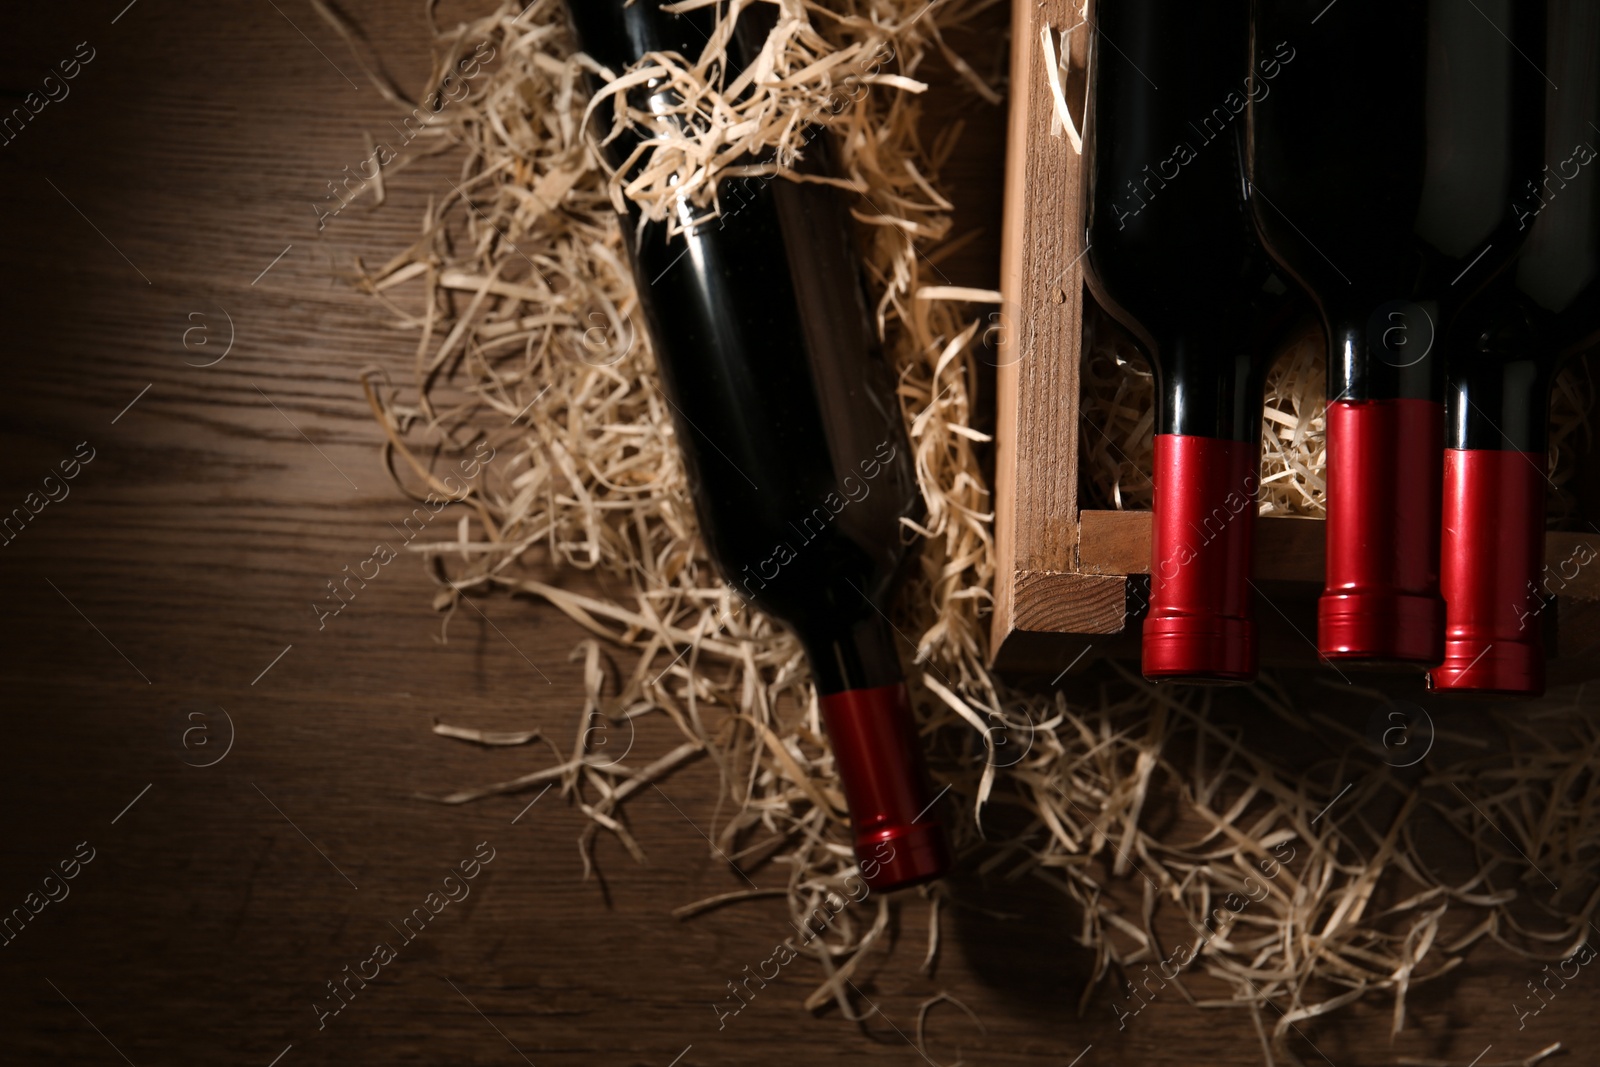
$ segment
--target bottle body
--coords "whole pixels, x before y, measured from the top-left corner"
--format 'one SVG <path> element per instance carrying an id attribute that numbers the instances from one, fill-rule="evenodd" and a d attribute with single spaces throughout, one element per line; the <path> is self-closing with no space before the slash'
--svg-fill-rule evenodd
<path id="1" fill-rule="evenodd" d="M 1518 224 L 1527 234 L 1518 259 L 1466 313 L 1466 324 L 1448 349 L 1442 586 L 1447 608 L 1445 660 L 1428 678 L 1431 689 L 1535 695 L 1543 691 L 1545 671 L 1541 613 L 1549 593 L 1544 572 L 1544 509 L 1547 481 L 1549 396 L 1560 362 L 1600 339 L 1600 136 L 1590 123 L 1600 111 L 1600 9 L 1579 0 L 1550 0 L 1547 10 L 1547 74 L 1560 89 L 1546 88 L 1542 171 L 1522 184 L 1516 202 Z"/>
<path id="2" fill-rule="evenodd" d="M 869 885 L 884 890 L 936 877 L 949 865 L 941 825 L 934 814 L 887 612 L 891 593 L 912 554 L 901 520 L 920 516 L 921 500 L 893 386 L 872 332 L 848 211 L 836 188 L 774 177 L 724 181 L 721 218 L 680 200 L 677 235 L 663 222 L 642 222 L 633 208 L 622 224 L 642 311 L 692 489 L 702 536 L 722 577 L 742 596 L 795 631 L 807 651 L 851 814 L 858 857 Z M 649 50 L 696 54 L 711 26 L 705 11 L 672 16 L 643 2 L 569 5 L 582 47 L 617 72 Z M 828 142 L 819 135 L 808 147 L 803 167 L 827 168 Z M 638 140 L 624 135 L 604 149 L 614 166 L 625 162 Z M 658 87 L 643 85 L 632 99 L 645 106 Z M 737 38 L 729 56 L 740 59 Z"/>
<path id="3" fill-rule="evenodd" d="M 1157 384 L 1150 606 L 1142 634 L 1143 671 L 1150 679 L 1245 683 L 1256 675 L 1257 649 L 1250 579 L 1259 464 L 1261 401 L 1267 328 L 1287 295 L 1250 230 L 1240 152 L 1246 104 L 1259 79 L 1248 54 L 1248 2 L 1176 7 L 1147 0 L 1101 0 L 1093 39 L 1092 78 L 1085 156 L 1088 191 L 1085 242 L 1086 280 L 1099 302 L 1132 333 L 1150 363 Z"/>
<path id="4" fill-rule="evenodd" d="M 1292 56 L 1293 71 L 1250 108 L 1248 162 L 1255 227 L 1269 253 L 1310 293 L 1322 315 L 1329 342 L 1326 496 L 1328 528 L 1325 589 L 1319 604 L 1319 651 L 1331 660 L 1420 669 L 1438 663 L 1443 654 L 1443 603 L 1438 589 L 1444 347 L 1461 310 L 1511 259 L 1520 243 L 1512 204 L 1516 183 L 1538 152 L 1528 126 L 1540 113 L 1543 10 L 1499 0 L 1480 9 L 1443 0 L 1407 0 L 1387 7 L 1383 32 L 1375 34 L 1365 11 L 1298 0 L 1257 0 L 1252 29 L 1254 54 Z"/>

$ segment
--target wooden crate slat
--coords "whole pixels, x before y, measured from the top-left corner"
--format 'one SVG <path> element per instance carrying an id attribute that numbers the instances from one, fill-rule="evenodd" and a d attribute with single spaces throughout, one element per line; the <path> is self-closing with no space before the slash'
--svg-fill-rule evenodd
<path id="1" fill-rule="evenodd" d="M 1040 627 L 1047 631 L 1078 616 L 1051 603 L 1058 583 L 1038 577 L 1043 574 L 1077 572 L 1077 451 L 1080 342 L 1082 331 L 1080 160 L 1065 136 L 1051 136 L 1052 109 L 1039 33 L 1047 22 L 1059 31 L 1083 22 L 1076 4 L 1065 0 L 1019 0 L 1013 6 L 1013 44 L 1001 280 L 1002 299 L 997 377 L 996 499 L 1008 501 L 996 520 L 997 582 L 992 647 L 1000 650 L 1014 633 Z M 1074 67 L 1083 70 L 1088 33 L 1081 29 L 1070 36 Z"/>

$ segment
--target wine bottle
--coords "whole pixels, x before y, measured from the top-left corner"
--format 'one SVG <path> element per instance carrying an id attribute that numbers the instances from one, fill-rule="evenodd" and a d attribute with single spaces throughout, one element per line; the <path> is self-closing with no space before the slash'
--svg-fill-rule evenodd
<path id="1" fill-rule="evenodd" d="M 1544 163 L 1539 178 L 1518 189 L 1514 204 L 1527 237 L 1518 259 L 1467 313 L 1465 328 L 1447 352 L 1447 412 L 1444 469 L 1441 586 L 1446 605 L 1445 659 L 1429 676 L 1430 689 L 1535 694 L 1543 692 L 1545 670 L 1541 615 L 1549 591 L 1543 573 L 1549 397 L 1560 362 L 1594 343 L 1600 332 L 1600 131 L 1591 124 L 1600 118 L 1600 8 L 1587 0 L 1551 0 L 1549 5 Z"/>
<path id="2" fill-rule="evenodd" d="M 1317 0 L 1257 0 L 1252 21 L 1253 54 L 1283 64 L 1271 90 L 1250 103 L 1248 162 L 1255 226 L 1267 250 L 1313 296 L 1328 336 L 1325 587 L 1318 605 L 1318 650 L 1330 660 L 1424 670 L 1443 659 L 1444 604 L 1438 592 L 1445 340 L 1466 302 L 1509 263 L 1522 239 L 1513 206 L 1521 178 L 1536 171 L 1542 118 L 1543 4 L 1493 0 L 1398 0 L 1382 7 Z"/>
<path id="3" fill-rule="evenodd" d="M 1246 208 L 1241 153 L 1248 96 L 1268 83 L 1250 69 L 1247 0 L 1208 5 L 1173 5 L 1155 0 L 1100 0 L 1091 45 L 1091 113 L 1086 125 L 1086 280 L 1099 303 L 1131 332 L 1146 357 L 1156 382 L 1150 603 L 1142 634 L 1142 668 L 1147 678 L 1242 683 L 1255 677 L 1258 656 L 1250 581 L 1259 471 L 1262 391 L 1268 330 L 1293 302 L 1254 237 Z"/>
<path id="4" fill-rule="evenodd" d="M 947 847 L 930 795 L 888 611 L 890 595 L 912 554 L 903 520 L 920 517 L 921 500 L 894 388 L 873 334 L 850 216 L 837 187 L 776 177 L 723 182 L 724 211 L 719 218 L 684 198 L 676 206 L 682 231 L 672 236 L 666 223 L 645 221 L 631 201 L 622 228 L 645 322 L 690 482 L 701 533 L 721 576 L 747 600 L 793 630 L 806 652 L 852 823 L 856 853 L 867 885 L 884 891 L 936 878 L 950 865 Z M 571 0 L 567 8 L 581 49 L 616 74 L 653 51 L 696 59 L 715 28 L 713 10 L 665 13 L 659 0 Z M 752 10 L 744 14 L 728 47 L 728 80 L 757 55 L 770 22 Z M 629 90 L 630 104 L 646 113 L 670 111 L 671 87 L 662 80 Z M 623 168 L 646 132 L 631 128 L 601 147 L 612 168 Z M 815 128 L 798 167 L 824 172 L 831 167 L 828 138 Z M 610 135 L 609 106 L 597 123 Z"/>

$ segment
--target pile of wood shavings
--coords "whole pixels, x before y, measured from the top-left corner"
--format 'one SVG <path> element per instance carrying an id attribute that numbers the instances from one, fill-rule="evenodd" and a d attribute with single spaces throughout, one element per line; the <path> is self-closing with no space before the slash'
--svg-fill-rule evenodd
<path id="1" fill-rule="evenodd" d="M 1130 338 L 1086 297 L 1086 318 L 1092 323 L 1086 334 L 1082 380 L 1080 482 L 1086 506 L 1124 510 L 1149 510 L 1153 485 L 1149 480 L 1154 432 L 1154 381 L 1147 365 Z M 1319 517 L 1324 515 L 1325 419 L 1325 369 L 1323 333 L 1309 321 L 1293 332 L 1277 353 L 1265 382 L 1259 510 L 1260 515 Z M 1547 496 L 1547 522 L 1554 528 L 1575 517 L 1579 502 L 1573 487 L 1581 458 L 1594 447 L 1589 417 L 1597 396 L 1588 358 L 1570 364 L 1557 375 L 1551 405 L 1549 476 L 1553 488 Z"/>
<path id="2" fill-rule="evenodd" d="M 573 746 L 533 775 L 443 798 L 453 803 L 556 783 L 593 820 L 580 845 L 588 868 L 595 834 L 604 829 L 643 858 L 623 812 L 627 801 L 693 760 L 711 758 L 721 770 L 728 810 L 713 817 L 714 850 L 744 869 L 785 868 L 795 920 L 811 914 L 824 895 L 841 893 L 855 865 L 836 777 L 801 648 L 791 635 L 742 603 L 716 576 L 705 553 L 622 247 L 612 181 L 585 142 L 587 58 L 575 57 L 559 1 L 538 0 L 521 10 L 514 4 L 442 36 L 441 73 L 484 40 L 496 57 L 466 95 L 433 117 L 436 140 L 465 147 L 459 175 L 424 218 L 422 239 L 360 281 L 417 334 L 414 380 L 403 390 L 374 372 L 365 377 L 368 398 L 388 437 L 387 460 L 410 484 L 445 492 L 428 471 L 486 440 L 497 457 L 467 489 L 468 516 L 455 540 L 408 546 L 427 557 L 442 586 L 435 603 L 449 611 L 494 588 L 539 597 L 556 606 L 632 663 L 619 673 L 599 640 L 580 650 L 588 694 Z M 929 731 L 963 718 L 986 730 L 1003 710 L 984 664 L 987 592 L 992 580 L 990 503 L 975 448 L 988 438 L 971 430 L 978 321 L 963 320 L 954 299 L 975 294 L 928 284 L 927 250 L 948 235 L 950 204 L 936 190 L 937 173 L 962 132 L 952 124 L 930 145 L 919 139 L 916 72 L 931 53 L 943 53 L 986 99 L 1000 99 L 942 39 L 997 0 L 941 3 L 877 1 L 828 10 L 785 1 L 760 65 L 768 84 L 694 87 L 716 71 L 720 32 L 701 57 L 651 57 L 698 111 L 709 149 L 685 140 L 665 146 L 684 188 L 712 187 L 697 169 L 795 145 L 791 126 L 745 118 L 799 107 L 832 128 L 863 235 L 879 330 L 893 365 L 926 507 L 917 567 L 902 593 L 915 651 L 941 697 L 921 702 Z M 832 1001 L 856 1018 L 847 978 L 888 930 L 888 901 L 840 913 L 828 935 L 808 945 L 829 976 L 810 1004 Z M 680 742 L 648 764 L 613 756 L 648 718 L 665 719 Z M 547 580 L 552 568 L 591 571 L 631 591 L 622 601 L 595 597 Z M 444 735 L 496 746 L 542 741 L 536 732 L 494 733 L 440 725 Z M 637 181 L 626 190 L 648 211 L 660 208 L 660 190 Z M 963 727 L 963 744 L 981 752 L 987 735 Z M 958 847 L 976 836 L 972 823 L 956 831 Z M 977 769 L 970 793 L 994 780 Z M 747 888 L 712 903 L 762 894 Z"/>
<path id="3" fill-rule="evenodd" d="M 1213 719 L 1206 692 L 1151 687 L 1123 673 L 1084 700 L 1010 691 L 984 668 L 992 551 L 988 491 L 971 426 L 976 323 L 962 319 L 947 287 L 927 285 L 928 259 L 951 225 L 937 175 L 958 131 L 926 144 L 918 137 L 917 68 L 936 50 L 985 97 L 995 94 L 942 40 L 988 3 L 844 0 L 837 12 L 785 1 L 770 57 L 777 86 L 754 85 L 735 108 L 728 87 L 707 86 L 726 106 L 709 146 L 677 145 L 677 160 L 702 162 L 784 145 L 785 123 L 743 121 L 739 107 L 800 106 L 833 126 L 865 239 L 865 256 L 927 506 L 919 568 L 897 607 L 901 630 L 916 637 L 910 675 L 935 777 L 954 794 L 952 837 L 966 864 L 994 877 L 1042 879 L 1068 895 L 1084 917 L 1077 935 L 1099 961 L 1081 1003 L 1114 975 L 1112 998 L 1149 963 L 1169 958 L 1176 930 L 1199 925 L 1265 856 L 1295 850 L 1264 896 L 1203 943 L 1181 980 L 1214 983 L 1202 1003 L 1242 1007 L 1254 1017 L 1267 1063 L 1296 1062 L 1289 1039 L 1308 1019 L 1368 995 L 1389 995 L 1400 1025 L 1408 988 L 1454 966 L 1470 940 L 1498 936 L 1525 953 L 1558 953 L 1594 900 L 1551 902 L 1541 925 L 1513 910 L 1528 894 L 1499 830 L 1551 874 L 1592 860 L 1591 804 L 1570 792 L 1593 748 L 1545 741 L 1507 748 L 1482 768 L 1451 765 L 1431 773 L 1478 796 L 1472 805 L 1438 789 L 1374 826 L 1365 821 L 1397 787 L 1389 772 L 1354 742 L 1326 775 L 1271 764 Z M 557 0 L 534 0 L 443 33 L 435 83 L 480 41 L 496 54 L 466 96 L 432 116 L 420 150 L 461 149 L 460 174 L 426 214 L 418 243 L 360 280 L 416 338 L 414 379 L 401 388 L 374 371 L 364 379 L 392 468 L 409 493 L 463 495 L 432 474 L 484 441 L 496 456 L 466 488 L 455 539 L 414 545 L 441 584 L 436 606 L 450 613 L 495 590 L 545 599 L 595 635 L 577 648 L 587 694 L 569 746 L 559 748 L 537 730 L 497 732 L 440 724 L 439 734 L 488 746 L 546 745 L 551 757 L 526 775 L 438 798 L 453 803 L 556 786 L 591 819 L 579 845 L 587 870 L 602 830 L 642 859 L 647 847 L 629 830 L 627 803 L 696 759 L 714 761 L 724 786 L 717 812 L 695 812 L 717 855 L 756 877 L 787 871 L 783 888 L 739 888 L 680 909 L 682 917 L 753 896 L 784 895 L 796 922 L 842 891 L 854 867 L 838 784 L 799 644 L 717 581 L 696 533 L 693 510 L 623 254 L 611 182 L 584 143 L 581 74 Z M 864 1018 L 849 981 L 890 948 L 892 903 L 883 896 L 835 916 L 827 933 L 807 945 L 824 978 L 805 1003 Z M 1459 885 L 1440 885 L 1414 857 L 1411 823 L 1418 809 L 1436 810 L 1482 860 Z M 852 57 L 881 55 L 891 47 L 893 80 L 862 73 L 840 112 L 824 106 L 852 72 Z M 926 968 L 935 961 L 946 890 L 930 887 Z M 1254 691 L 1277 718 L 1313 730 L 1268 683 Z M 572 570 L 627 592 L 607 597 L 566 588 Z M 1200 828 L 1191 841 L 1173 840 L 1157 810 Z M 712 69 L 704 57 L 681 57 L 675 79 Z M 1471 919 L 1447 946 L 1438 936 L 1448 915 Z M 1016 829 L 995 830 L 1001 813 L 1020 815 Z M 1349 780 L 1353 794 L 1322 814 Z"/>
<path id="4" fill-rule="evenodd" d="M 1390 1000 L 1392 1035 L 1401 1032 L 1410 990 L 1459 968 L 1472 945 L 1487 937 L 1537 964 L 1567 958 L 1588 940 L 1600 893 L 1600 779 L 1593 770 L 1600 732 L 1571 700 L 1517 705 L 1492 717 L 1506 744 L 1493 755 L 1480 733 L 1429 728 L 1408 738 L 1432 749 L 1418 760 L 1334 714 L 1301 714 L 1269 678 L 1249 692 L 1258 714 L 1217 715 L 1209 705 L 1217 690 L 1152 686 L 1114 664 L 1122 684 L 1105 686 L 1098 707 L 1073 712 L 1057 697 L 1058 726 L 1040 733 L 1034 752 L 1012 770 L 1017 790 L 996 791 L 995 804 L 1018 806 L 1049 839 L 1044 847 L 1025 835 L 992 850 L 981 869 L 1046 878 L 1082 905 L 1083 925 L 1077 939 L 1096 953 L 1095 979 L 1107 978 L 1118 1029 L 1130 1027 L 1149 1001 L 1181 998 L 1202 1007 L 1242 1007 L 1250 1013 L 1267 1063 L 1300 1063 L 1308 1021 L 1374 995 Z M 1291 737 L 1312 741 L 1328 754 L 1293 773 L 1269 758 L 1284 742 L 1245 743 L 1263 711 Z M 1338 684 L 1337 691 L 1388 707 L 1384 694 Z M 1176 828 L 1156 835 L 1149 825 L 1170 819 Z M 1538 1062 L 1560 1048 L 1554 1044 L 1522 1063 Z"/>

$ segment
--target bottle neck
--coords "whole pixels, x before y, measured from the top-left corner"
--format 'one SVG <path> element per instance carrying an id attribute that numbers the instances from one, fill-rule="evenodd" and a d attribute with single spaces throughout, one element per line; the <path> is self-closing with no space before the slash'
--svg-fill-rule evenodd
<path id="1" fill-rule="evenodd" d="M 1548 445 L 1549 398 L 1554 376 L 1551 362 L 1526 357 L 1502 360 L 1452 360 L 1446 391 L 1446 448 L 1457 449 L 1545 453 Z"/>
<path id="2" fill-rule="evenodd" d="M 1330 401 L 1392 400 L 1396 399 L 1440 401 L 1444 384 L 1444 337 L 1446 324 L 1438 302 L 1396 300 L 1365 307 L 1354 307 L 1329 312 L 1327 324 L 1329 347 L 1327 394 Z"/>
<path id="3" fill-rule="evenodd" d="M 1264 370 L 1241 337 L 1237 345 L 1206 348 L 1188 338 L 1179 338 L 1163 344 L 1156 372 L 1159 384 L 1156 434 L 1194 436 L 1250 443 L 1259 441 Z"/>
<path id="4" fill-rule="evenodd" d="M 836 630 L 800 634 L 820 695 L 826 696 L 852 690 L 870 689 L 900 683 L 904 677 L 895 645 L 897 636 L 888 619 L 875 610 L 864 618 Z"/>
<path id="5" fill-rule="evenodd" d="M 1213 438 L 1255 445 L 1260 441 L 1262 393 L 1272 357 L 1295 326 L 1304 321 L 1311 306 L 1304 294 L 1284 287 L 1278 275 L 1264 274 L 1250 293 L 1204 318 L 1202 334 L 1142 338 L 1140 344 L 1159 353 L 1151 362 L 1158 379 L 1155 434 Z"/>

